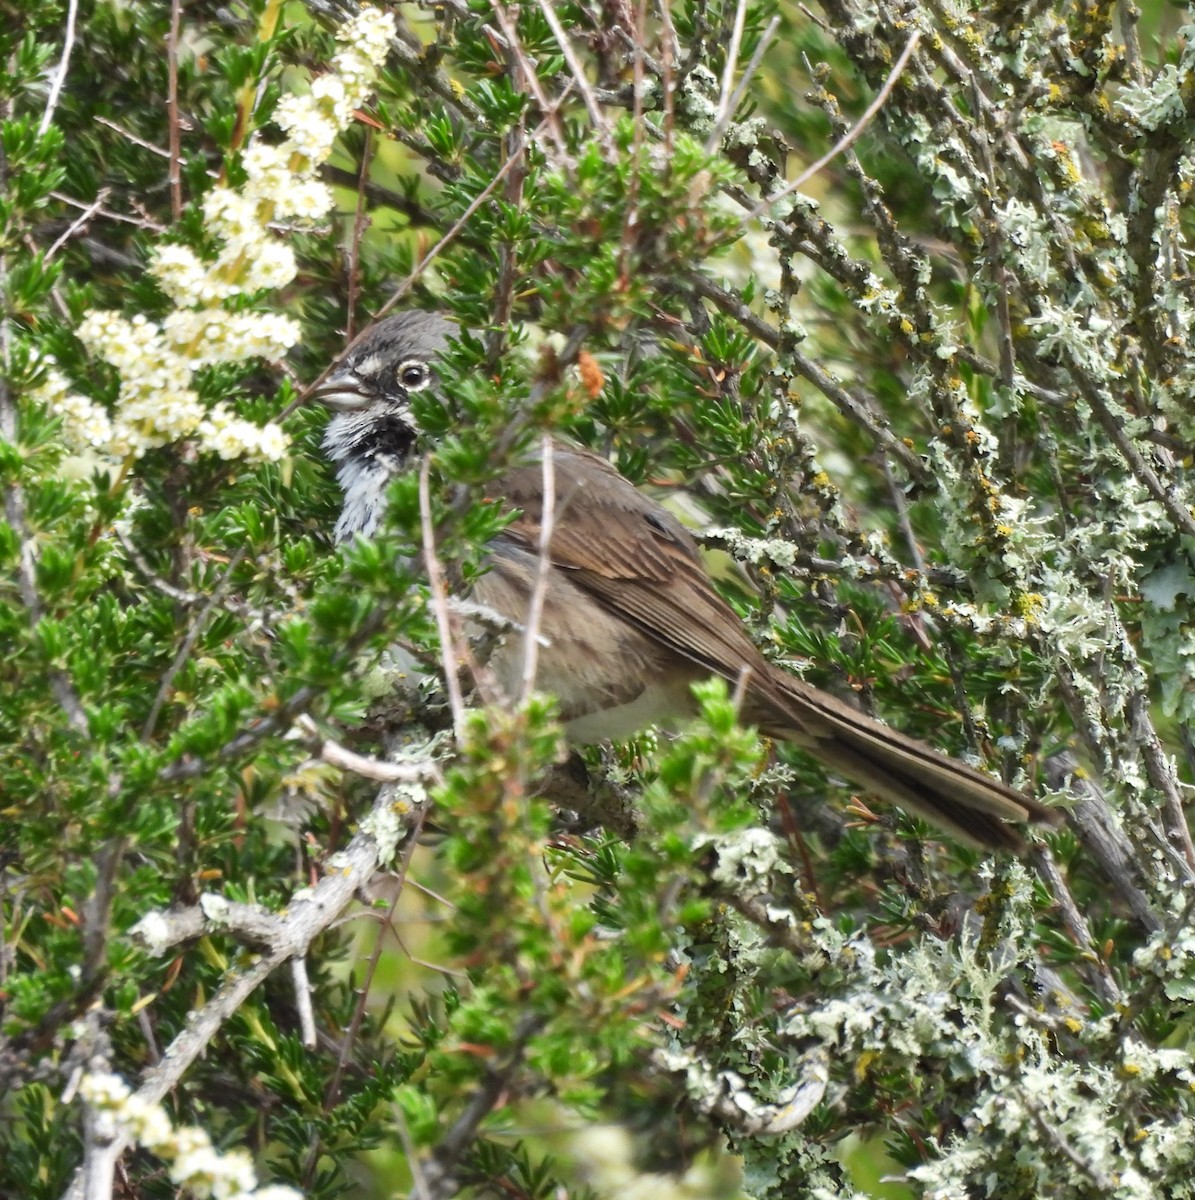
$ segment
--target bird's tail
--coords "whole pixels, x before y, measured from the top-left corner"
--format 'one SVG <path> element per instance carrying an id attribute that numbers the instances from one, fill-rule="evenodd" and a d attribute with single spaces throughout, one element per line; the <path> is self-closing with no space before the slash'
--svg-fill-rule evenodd
<path id="1" fill-rule="evenodd" d="M 1025 842 L 1013 824 L 1030 822 L 1058 825 L 1062 815 L 993 778 L 887 726 L 778 669 L 770 668 L 766 680 L 754 681 L 752 709 L 747 718 L 769 736 L 798 745 L 832 769 L 882 799 L 928 819 L 963 842 L 985 848 L 1024 852 Z"/>

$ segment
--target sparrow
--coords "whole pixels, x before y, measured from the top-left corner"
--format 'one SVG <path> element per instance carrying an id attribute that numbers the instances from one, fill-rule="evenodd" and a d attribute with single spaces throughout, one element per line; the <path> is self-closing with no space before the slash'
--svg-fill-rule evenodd
<path id="1" fill-rule="evenodd" d="M 930 820 L 963 842 L 986 849 L 1024 850 L 1023 836 L 1009 823 L 1058 823 L 1058 814 L 1021 792 L 882 723 L 768 662 L 711 581 L 694 538 L 664 506 L 640 492 L 602 456 L 557 439 L 551 449 L 555 503 L 539 643 L 537 687 L 556 695 L 567 738 L 580 745 L 624 736 L 696 712 L 691 685 L 717 674 L 734 684 L 745 678 L 742 718 L 767 736 L 794 744 L 869 793 Z M 408 311 L 387 317 L 368 329 L 334 366 L 312 395 L 333 411 L 322 441 L 343 492 L 343 508 L 334 533 L 339 541 L 372 535 L 384 514 L 388 483 L 411 463 L 421 436 L 410 405 L 412 394 L 437 387 L 437 360 L 459 328 L 440 314 Z M 485 570 L 466 598 L 496 612 L 516 629 L 523 629 L 540 566 L 544 481 L 542 449 L 495 480 L 488 493 L 515 512 L 514 520 L 486 546 Z M 521 633 L 495 649 L 488 664 L 509 696 L 518 694 L 524 659 Z"/>

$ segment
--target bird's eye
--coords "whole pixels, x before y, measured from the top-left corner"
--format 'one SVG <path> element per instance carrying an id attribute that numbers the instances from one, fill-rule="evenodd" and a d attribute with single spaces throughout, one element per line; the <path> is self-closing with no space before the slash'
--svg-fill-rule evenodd
<path id="1" fill-rule="evenodd" d="M 427 364 L 417 360 L 406 360 L 400 364 L 397 370 L 397 380 L 408 393 L 421 390 L 429 385 L 431 381 L 431 373 Z"/>

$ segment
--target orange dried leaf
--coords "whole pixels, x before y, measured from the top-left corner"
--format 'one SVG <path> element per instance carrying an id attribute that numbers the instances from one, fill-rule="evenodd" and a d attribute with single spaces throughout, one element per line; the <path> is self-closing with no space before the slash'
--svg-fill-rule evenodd
<path id="1" fill-rule="evenodd" d="M 600 394 L 604 386 L 604 376 L 598 361 L 587 351 L 583 350 L 579 353 L 577 362 L 579 377 L 590 399 L 596 399 Z"/>

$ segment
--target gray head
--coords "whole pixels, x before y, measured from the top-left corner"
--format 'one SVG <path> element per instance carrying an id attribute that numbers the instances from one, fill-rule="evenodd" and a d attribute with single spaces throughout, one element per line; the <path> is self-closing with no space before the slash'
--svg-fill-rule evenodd
<path id="1" fill-rule="evenodd" d="M 410 311 L 389 316 L 366 331 L 337 364 L 312 397 L 335 411 L 323 438 L 323 449 L 338 467 L 337 476 L 345 495 L 342 513 L 336 527 L 337 540 L 345 540 L 357 533 L 371 535 L 381 518 L 388 483 L 407 463 L 419 433 L 410 408 L 410 395 L 435 385 L 435 363 L 451 337 L 458 333 L 456 325 L 438 314 Z"/>

